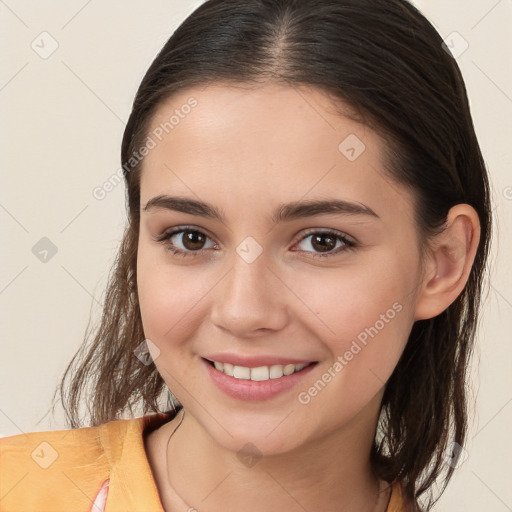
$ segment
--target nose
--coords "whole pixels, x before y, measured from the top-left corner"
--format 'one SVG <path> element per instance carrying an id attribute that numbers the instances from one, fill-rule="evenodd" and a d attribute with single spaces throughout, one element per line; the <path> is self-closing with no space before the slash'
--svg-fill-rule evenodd
<path id="1" fill-rule="evenodd" d="M 289 301 L 293 295 L 275 270 L 269 266 L 269 260 L 262 255 L 250 263 L 235 252 L 232 266 L 215 288 L 211 310 L 211 320 L 214 325 L 238 338 L 249 338 L 262 335 L 267 335 L 271 331 L 282 330 L 289 320 Z"/>

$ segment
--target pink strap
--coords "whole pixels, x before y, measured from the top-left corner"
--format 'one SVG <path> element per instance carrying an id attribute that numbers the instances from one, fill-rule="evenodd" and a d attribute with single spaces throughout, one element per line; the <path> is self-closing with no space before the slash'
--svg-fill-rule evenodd
<path id="1" fill-rule="evenodd" d="M 90 512 L 105 512 L 105 506 L 108 494 L 109 478 L 103 482 L 95 498 L 92 506 Z"/>

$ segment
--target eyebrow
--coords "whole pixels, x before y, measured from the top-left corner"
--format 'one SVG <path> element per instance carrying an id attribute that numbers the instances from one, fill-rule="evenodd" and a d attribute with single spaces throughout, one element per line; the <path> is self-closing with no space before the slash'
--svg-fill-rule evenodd
<path id="1" fill-rule="evenodd" d="M 327 200 L 310 200 L 298 201 L 280 205 L 274 211 L 271 217 L 271 221 L 273 224 L 309 217 L 330 214 L 339 214 L 363 216 L 369 216 L 380 220 L 380 217 L 369 207 L 361 203 L 335 199 Z M 160 209 L 176 211 L 219 221 L 225 224 L 226 220 L 222 212 L 212 205 L 206 202 L 182 197 L 162 195 L 151 198 L 144 207 L 143 210 L 147 212 L 156 209 Z"/>

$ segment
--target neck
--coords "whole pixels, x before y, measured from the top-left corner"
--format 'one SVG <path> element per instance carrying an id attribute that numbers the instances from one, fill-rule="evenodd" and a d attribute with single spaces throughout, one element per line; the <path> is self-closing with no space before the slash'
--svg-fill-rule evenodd
<path id="1" fill-rule="evenodd" d="M 219 445 L 190 414 L 181 411 L 168 430 L 167 457 L 167 484 L 186 506 L 185 510 L 196 510 L 200 512 L 229 512 L 243 510 L 247 512 L 259 512 L 264 508 L 267 512 L 281 511 L 300 512 L 317 510 L 342 512 L 381 512 L 386 510 L 387 492 L 379 493 L 381 481 L 373 474 L 370 464 L 370 452 L 374 437 L 377 419 L 378 407 L 368 407 L 344 427 L 285 453 L 261 457 L 244 457 Z M 380 404 L 380 396 L 375 399 L 375 404 Z"/>

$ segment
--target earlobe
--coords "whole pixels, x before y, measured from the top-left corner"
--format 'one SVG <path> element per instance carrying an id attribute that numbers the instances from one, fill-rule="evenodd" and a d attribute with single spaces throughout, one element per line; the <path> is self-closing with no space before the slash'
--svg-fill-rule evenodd
<path id="1" fill-rule="evenodd" d="M 429 263 L 430 271 L 425 277 L 416 301 L 415 320 L 432 318 L 440 314 L 452 304 L 463 290 L 467 282 L 478 247 L 480 236 L 480 224 L 478 216 L 474 208 L 467 204 L 458 204 L 449 210 L 444 231 L 436 237 L 432 245 L 431 258 Z"/>

